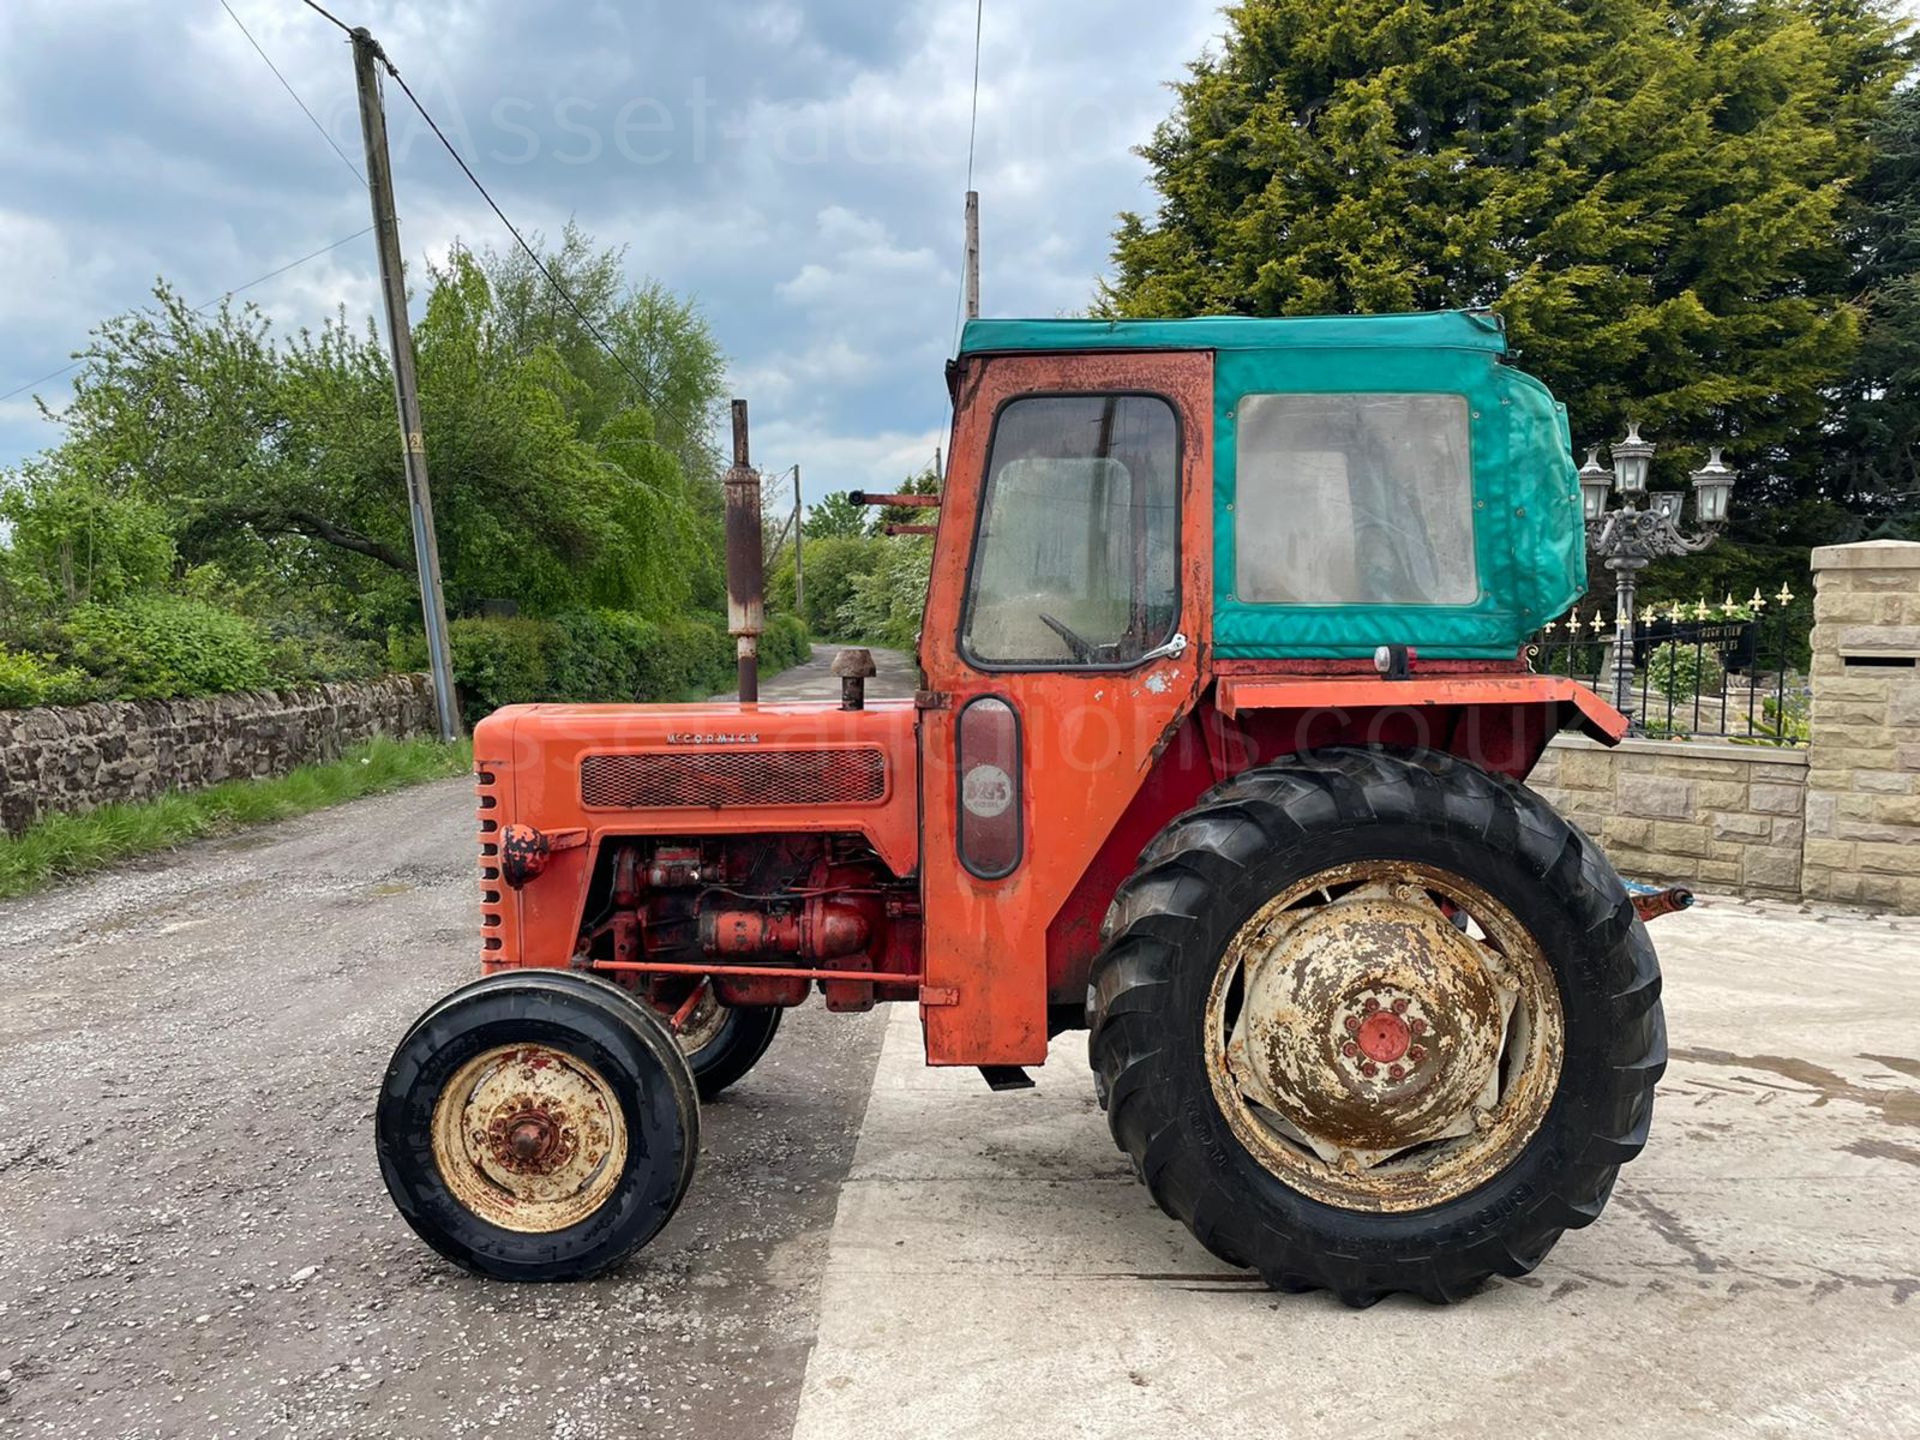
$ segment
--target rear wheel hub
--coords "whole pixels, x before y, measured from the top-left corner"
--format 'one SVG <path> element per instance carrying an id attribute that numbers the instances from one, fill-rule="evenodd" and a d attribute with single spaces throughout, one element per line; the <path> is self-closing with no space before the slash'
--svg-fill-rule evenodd
<path id="1" fill-rule="evenodd" d="M 1558 1078 L 1560 1019 L 1557 989 L 1537 945 L 1505 908 L 1459 879 L 1430 868 L 1380 860 L 1312 876 L 1260 909 L 1228 946 L 1209 1001 L 1207 1033 L 1219 1046 L 1209 1070 L 1217 1097 L 1235 1132 L 1268 1169 L 1317 1197 L 1356 1208 L 1401 1209 L 1439 1202 L 1498 1171 L 1537 1128 Z"/>

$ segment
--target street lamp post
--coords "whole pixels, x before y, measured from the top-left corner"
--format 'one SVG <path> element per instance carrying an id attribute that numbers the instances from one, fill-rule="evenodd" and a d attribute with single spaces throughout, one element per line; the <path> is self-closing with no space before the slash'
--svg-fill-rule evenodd
<path id="1" fill-rule="evenodd" d="M 1712 447 L 1709 462 L 1691 475 L 1699 534 L 1689 535 L 1681 529 L 1684 491 L 1654 491 L 1643 509 L 1655 445 L 1641 437 L 1637 423 L 1629 423 L 1627 437 L 1611 446 L 1612 475 L 1598 463 L 1598 447 L 1592 448 L 1579 472 L 1588 547 L 1614 573 L 1616 588 L 1616 628 L 1612 668 L 1613 704 L 1631 720 L 1633 703 L 1635 596 L 1638 574 L 1655 559 L 1697 553 L 1712 545 L 1726 521 L 1735 475 L 1721 460 L 1721 447 Z M 1620 496 L 1620 508 L 1607 510 L 1610 488 Z"/>

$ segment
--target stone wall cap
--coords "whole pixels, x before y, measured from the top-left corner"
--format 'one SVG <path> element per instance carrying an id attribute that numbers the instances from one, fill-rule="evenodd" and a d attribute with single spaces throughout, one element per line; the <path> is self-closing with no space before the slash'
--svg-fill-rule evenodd
<path id="1" fill-rule="evenodd" d="M 1695 759 L 1778 765 L 1804 769 L 1808 766 L 1807 747 L 1786 747 L 1760 744 L 1744 745 L 1706 741 L 1673 741 L 1627 738 L 1612 746 L 1601 745 L 1581 735 L 1564 731 L 1549 740 L 1549 748 L 1619 754 L 1646 754 L 1676 756 Z"/>
<path id="2" fill-rule="evenodd" d="M 1816 571 L 1842 569 L 1920 569 L 1920 542 L 1896 540 L 1874 540 L 1847 544 L 1816 547 L 1812 553 L 1811 568 Z"/>

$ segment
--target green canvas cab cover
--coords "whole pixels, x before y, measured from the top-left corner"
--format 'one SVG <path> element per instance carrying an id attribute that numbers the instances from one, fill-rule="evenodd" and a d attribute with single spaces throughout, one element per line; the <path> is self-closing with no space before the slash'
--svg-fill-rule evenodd
<path id="1" fill-rule="evenodd" d="M 1181 320 L 973 320 L 964 329 L 961 354 L 1205 350 L 1215 355 L 1215 611 L 1213 643 L 1218 655 L 1244 658 L 1365 657 L 1384 642 L 1411 645 L 1429 658 L 1511 658 L 1539 627 L 1566 611 L 1586 589 L 1584 524 L 1566 413 L 1541 382 L 1503 363 L 1507 343 L 1497 317 L 1476 311 L 1421 314 L 1279 318 L 1209 317 Z"/>

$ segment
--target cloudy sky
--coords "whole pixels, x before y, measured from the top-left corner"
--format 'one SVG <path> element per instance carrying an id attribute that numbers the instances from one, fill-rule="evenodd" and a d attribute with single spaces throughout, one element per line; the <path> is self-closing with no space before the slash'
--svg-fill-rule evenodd
<path id="1" fill-rule="evenodd" d="M 345 22 L 367 24 L 517 224 L 554 235 L 571 215 L 601 242 L 627 244 L 629 269 L 699 298 L 732 362 L 734 391 L 753 401 L 755 459 L 769 469 L 801 461 L 809 495 L 895 480 L 928 460 L 947 422 L 942 365 L 954 340 L 974 28 L 973 0 L 520 0 L 325 0 Z M 365 227 L 367 197 L 216 0 L 3 0 L 0 24 L 0 394 L 61 367 L 99 318 L 140 303 L 161 274 L 200 302 Z M 1050 316 L 1083 309 L 1103 268 L 1115 212 L 1151 205 L 1143 164 L 1129 153 L 1171 104 L 1164 85 L 1220 29 L 1216 0 L 985 2 L 976 180 L 982 192 L 985 312 Z M 403 242 L 410 264 L 441 255 L 453 238 L 506 245 L 509 239 L 395 90 L 389 97 Z M 227 0 L 347 155 L 360 159 L 350 56 L 342 35 L 297 0 Z M 357 317 L 376 305 L 371 239 L 362 237 L 248 292 L 283 327 L 318 322 L 340 304 Z M 46 446 L 58 433 L 35 412 L 29 392 L 0 402 L 0 467 Z M 65 377 L 34 387 L 56 406 L 70 384 Z"/>

